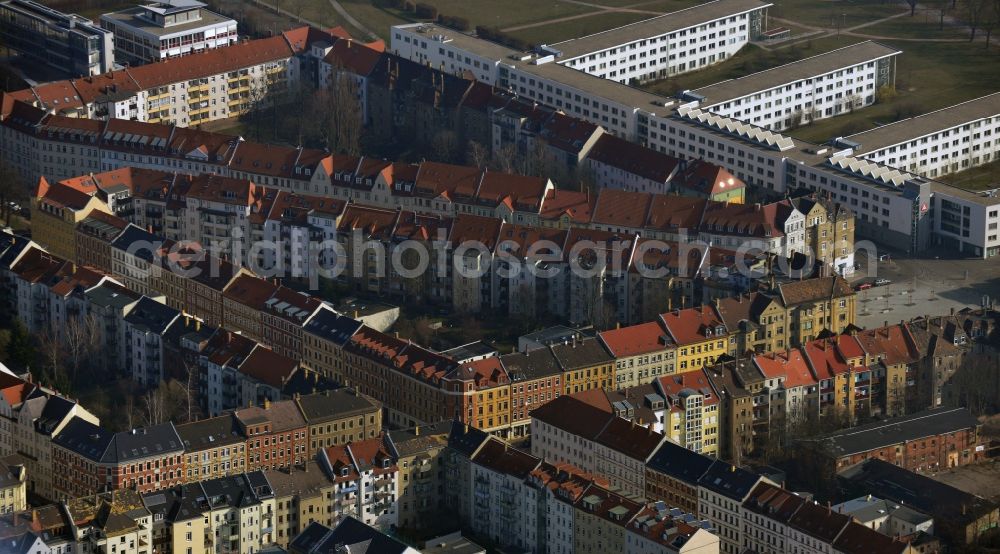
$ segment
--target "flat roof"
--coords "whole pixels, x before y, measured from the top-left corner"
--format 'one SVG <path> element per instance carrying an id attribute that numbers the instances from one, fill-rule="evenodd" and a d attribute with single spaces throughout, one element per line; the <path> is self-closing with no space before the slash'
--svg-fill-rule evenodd
<path id="1" fill-rule="evenodd" d="M 716 0 L 706 3 L 598 33 L 553 44 L 551 47 L 562 52 L 562 58 L 566 60 L 609 49 L 618 46 L 688 28 L 704 23 L 768 7 L 772 4 L 758 0 Z"/>
<path id="2" fill-rule="evenodd" d="M 901 51 L 873 41 L 866 41 L 834 50 L 760 72 L 706 86 L 692 91 L 705 97 L 707 101 L 702 103 L 705 108 L 798 81 L 813 78 L 842 69 L 882 58 L 899 54 Z"/>
<path id="3" fill-rule="evenodd" d="M 163 27 L 139 16 L 150 9 L 145 7 L 136 7 L 120 11 L 104 14 L 100 18 L 113 20 L 117 24 L 127 26 L 158 37 L 166 37 L 206 27 L 214 27 L 224 23 L 231 23 L 235 25 L 236 21 L 205 9 L 200 9 L 200 19 L 180 24 Z"/>
<path id="4" fill-rule="evenodd" d="M 905 142 L 973 121 L 1000 115 L 1000 92 L 971 100 L 922 115 L 889 124 L 867 131 L 848 136 L 847 139 L 859 143 L 861 147 L 854 153 L 858 155 Z"/>
<path id="5" fill-rule="evenodd" d="M 431 24 L 414 23 L 396 26 L 396 27 L 425 36 L 430 43 L 440 42 L 432 37 L 443 35 L 447 44 L 489 60 L 495 60 L 521 71 L 571 87 L 592 96 L 597 96 L 630 108 L 639 109 L 657 115 L 666 115 L 671 108 L 661 106 L 662 103 L 672 103 L 672 99 L 648 92 L 564 66 L 554 61 L 538 65 L 533 62 L 538 58 L 534 53 L 517 50 L 474 36 Z M 568 115 L 574 115 L 571 111 L 563 109 Z M 528 58 L 522 61 L 522 57 Z"/>
<path id="6" fill-rule="evenodd" d="M 809 442 L 815 442 L 825 448 L 829 454 L 837 458 L 866 452 L 888 446 L 976 427 L 979 425 L 978 419 L 965 408 L 937 408 L 906 416 L 876 422 L 837 432 Z"/>

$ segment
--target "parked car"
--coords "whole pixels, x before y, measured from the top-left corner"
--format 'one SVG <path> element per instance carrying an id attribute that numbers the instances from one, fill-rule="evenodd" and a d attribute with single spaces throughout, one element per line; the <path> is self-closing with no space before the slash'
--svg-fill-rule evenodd
<path id="1" fill-rule="evenodd" d="M 876 278 L 875 282 L 874 283 L 875 286 L 885 286 L 891 284 L 892 282 L 891 280 L 884 278 Z"/>
<path id="2" fill-rule="evenodd" d="M 853 288 L 857 291 L 861 291 L 869 289 L 873 287 L 873 284 L 869 282 L 864 282 L 866 283 L 860 283 Z"/>

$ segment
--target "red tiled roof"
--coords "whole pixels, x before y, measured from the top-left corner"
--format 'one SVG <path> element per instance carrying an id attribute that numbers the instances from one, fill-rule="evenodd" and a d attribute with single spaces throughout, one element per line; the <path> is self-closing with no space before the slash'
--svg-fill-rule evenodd
<path id="1" fill-rule="evenodd" d="M 773 352 L 754 356 L 754 363 L 765 377 L 771 379 L 784 378 L 784 385 L 786 389 L 790 389 L 817 384 L 817 379 L 812 373 L 800 350 L 794 349 L 781 352 Z"/>
<path id="2" fill-rule="evenodd" d="M 678 310 L 661 314 L 661 319 L 671 336 L 678 345 L 685 345 L 704 341 L 709 339 L 705 333 L 707 328 L 712 330 L 711 338 L 720 338 L 726 335 L 716 333 L 716 328 L 721 327 L 724 334 L 726 331 L 725 324 L 717 315 L 713 307 L 707 306 Z"/>
<path id="3" fill-rule="evenodd" d="M 338 40 L 333 45 L 323 60 L 337 68 L 343 68 L 356 75 L 367 76 L 375 69 L 382 56 L 383 51 L 352 40 Z"/>
<path id="4" fill-rule="evenodd" d="M 667 348 L 668 344 L 673 345 L 666 330 L 657 322 L 648 322 L 627 327 L 602 332 L 598 335 L 615 358 L 619 358 L 659 351 Z"/>
<path id="5" fill-rule="evenodd" d="M 603 189 L 598 196 L 592 219 L 593 223 L 636 229 L 642 228 L 646 223 L 653 198 L 652 194 L 612 189 Z"/>
<path id="6" fill-rule="evenodd" d="M 591 221 L 592 215 L 597 199 L 587 191 L 574 191 L 555 189 L 550 189 L 543 201 L 540 216 L 544 219 L 557 219 L 566 214 L 574 223 L 587 223 Z"/>
<path id="7" fill-rule="evenodd" d="M 507 373 L 498 356 L 493 356 L 484 359 L 463 363 L 456 369 L 456 374 L 449 377 L 473 380 L 477 389 L 494 387 L 503 384 L 509 383 L 509 379 Z"/>
<path id="8" fill-rule="evenodd" d="M 684 391 L 693 391 L 704 396 L 703 404 L 710 405 L 718 403 L 718 399 L 713 392 L 712 386 L 705 374 L 700 371 L 687 372 L 659 377 L 656 382 L 660 391 L 664 395 L 674 404 L 679 404 L 679 398 L 683 396 Z"/>
<path id="9" fill-rule="evenodd" d="M 679 164 L 678 159 L 668 155 L 627 140 L 606 133 L 601 135 L 588 154 L 588 159 L 621 169 L 650 180 L 661 183 L 667 183 L 676 170 Z"/>
<path id="10" fill-rule="evenodd" d="M 223 296 L 244 305 L 257 310 L 263 309 L 267 300 L 272 297 L 277 290 L 278 286 L 265 279 L 249 275 L 239 275 L 223 292 Z"/>
<path id="11" fill-rule="evenodd" d="M 549 179 L 487 171 L 483 174 L 476 196 L 479 203 L 491 206 L 497 206 L 504 202 L 512 210 L 535 212 L 539 211 L 549 183 Z"/>

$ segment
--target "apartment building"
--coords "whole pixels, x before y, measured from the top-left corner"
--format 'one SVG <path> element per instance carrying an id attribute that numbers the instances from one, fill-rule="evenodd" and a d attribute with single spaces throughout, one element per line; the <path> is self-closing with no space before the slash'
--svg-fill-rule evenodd
<path id="1" fill-rule="evenodd" d="M 17 455 L 10 455 L 0 458 L 0 514 L 8 514 L 24 510 L 27 506 L 26 467 L 23 459 Z"/>
<path id="2" fill-rule="evenodd" d="M 624 83 L 658 79 L 698 69 L 725 60 L 764 31 L 767 3 L 757 1 L 723 0 L 704 4 L 595 34 L 548 45 L 541 51 L 554 57 L 556 62 L 601 78 Z"/>
<path id="3" fill-rule="evenodd" d="M 74 419 L 80 418 L 96 424 L 99 420 L 76 402 L 59 396 L 54 392 L 13 377 L 5 383 L 5 392 L 8 396 L 0 407 L 4 431 L 8 433 L 0 451 L 1 456 L 18 455 L 25 465 L 27 493 L 40 495 L 46 498 L 52 497 L 55 485 L 60 476 L 53 464 L 54 457 L 53 438 L 63 431 Z"/>
<path id="4" fill-rule="evenodd" d="M 176 486 L 154 494 L 143 494 L 140 505 L 153 516 L 145 528 L 154 538 L 146 544 L 165 551 L 174 551 L 187 548 L 203 550 L 218 549 L 240 554 L 251 554 L 260 550 L 261 545 L 272 542 L 275 526 L 275 498 L 270 484 L 262 471 L 253 471 L 230 477 L 211 479 Z"/>
<path id="5" fill-rule="evenodd" d="M 897 536 L 888 536 L 869 528 L 847 515 L 833 510 L 828 506 L 821 506 L 775 485 L 765 482 L 757 485 L 742 506 L 740 519 L 746 530 L 741 547 L 763 553 L 797 552 L 876 553 L 896 553 L 909 554 L 918 551 Z"/>
<path id="6" fill-rule="evenodd" d="M 653 381 L 654 389 L 665 399 L 664 414 L 664 435 L 676 443 L 692 451 L 714 457 L 719 457 L 721 421 L 721 400 L 710 387 L 708 380 L 701 371 L 692 371 L 670 376 L 663 376 Z"/>
<path id="7" fill-rule="evenodd" d="M 760 482 L 770 482 L 765 478 L 752 472 L 721 461 L 715 460 L 698 479 L 698 508 L 697 515 L 709 521 L 720 539 L 720 553 L 735 554 L 742 552 L 746 530 L 741 521 L 741 506 Z"/>
<path id="8" fill-rule="evenodd" d="M 868 459 L 880 459 L 918 473 L 936 471 L 942 468 L 950 468 L 977 462 L 985 453 L 980 439 L 979 421 L 964 408 L 937 408 L 909 415 L 864 425 L 811 440 L 802 441 L 802 446 L 819 457 L 824 465 L 837 472 Z M 886 434 L 891 429 L 892 435 Z"/>
<path id="9" fill-rule="evenodd" d="M 339 515 L 332 508 L 331 499 L 335 492 L 335 484 L 332 478 L 326 474 L 317 461 L 309 460 L 303 466 L 264 471 L 265 478 L 272 488 L 275 500 L 275 529 L 272 535 L 276 544 L 284 548 L 310 525 L 317 524 L 332 526 Z"/>
<path id="10" fill-rule="evenodd" d="M 50 83 L 10 94 L 12 98 L 24 101 L 50 113 L 104 120 L 120 119 L 154 123 L 167 123 L 185 127 L 240 115 L 250 108 L 251 98 L 263 95 L 280 96 L 299 80 L 297 56 L 309 50 L 309 41 L 320 35 L 310 35 L 306 28 L 287 31 L 277 36 L 234 44 L 220 48 L 207 49 L 175 59 L 115 70 L 77 80 Z"/>
<path id="11" fill-rule="evenodd" d="M 769 4 L 756 1 L 722 0 L 668 14 L 592 35 L 544 46 L 538 64 L 563 65 L 598 77 L 623 83 L 656 79 L 701 68 L 726 59 L 763 31 L 764 13 Z M 452 74 L 470 70 L 479 80 L 494 84 L 499 74 L 496 60 L 482 54 L 472 57 L 463 52 L 460 57 L 454 46 L 428 47 L 427 38 L 434 40 L 436 30 L 416 25 L 393 26 L 392 49 L 399 55 L 421 63 L 427 62 L 434 67 L 442 66 Z"/>
<path id="12" fill-rule="evenodd" d="M 205 49 L 228 46 L 238 41 L 237 22 L 207 10 L 205 4 L 196 0 L 169 0 L 104 14 L 100 17 L 100 26 L 114 34 L 115 53 L 118 60 L 135 65 L 162 61 L 167 58 L 200 52 Z"/>
<path id="13" fill-rule="evenodd" d="M 645 497 L 650 500 L 659 500 L 686 512 L 697 513 L 699 501 L 698 479 L 706 472 L 713 463 L 713 458 L 695 452 L 669 440 L 663 442 L 645 465 L 646 480 Z"/>
<path id="14" fill-rule="evenodd" d="M 698 371 L 704 366 L 713 364 L 720 355 L 733 353 L 737 337 L 732 336 L 725 323 L 712 306 L 703 306 L 696 308 L 689 308 L 661 314 L 659 322 L 667 332 L 676 347 L 675 373 L 682 373 L 690 371 Z"/>
<path id="15" fill-rule="evenodd" d="M 472 437 L 469 432 L 458 429 L 451 434 L 449 455 L 461 478 L 452 488 L 462 500 L 459 521 L 506 548 L 564 553 L 613 551 L 641 553 L 719 552 L 719 540 L 709 521 L 659 503 L 646 504 L 623 493 L 599 475 L 594 475 L 568 463 L 543 461 L 540 457 L 518 450 L 495 438 Z"/>
<path id="16" fill-rule="evenodd" d="M 337 313 L 329 309 L 319 309 L 303 327 L 302 354 L 302 362 L 304 366 L 326 378 L 341 383 L 346 383 L 347 373 L 343 358 L 344 346 L 350 341 L 352 336 L 361 329 L 362 323 L 354 319 Z"/>
<path id="17" fill-rule="evenodd" d="M 444 473 L 444 458 L 452 425 L 451 421 L 443 421 L 432 425 L 391 431 L 386 432 L 386 443 L 397 463 L 399 471 L 397 500 L 398 518 L 398 527 L 405 529 L 421 529 L 433 524 L 437 517 L 442 517 L 446 512 L 444 505 L 444 488 L 452 486 L 446 479 Z"/>
<path id="18" fill-rule="evenodd" d="M 96 25 L 90 20 L 77 14 L 66 14 L 31 0 L 9 0 L 0 4 L 0 35 L 5 45 L 23 55 L 69 78 L 98 75 L 112 70 L 115 64 L 115 54 L 112 34 Z"/>
<path id="19" fill-rule="evenodd" d="M 309 457 L 328 447 L 342 445 L 357 441 L 374 438 L 382 433 L 381 421 L 382 417 L 381 403 L 363 395 L 350 388 L 343 388 L 317 394 L 302 396 L 294 399 L 308 426 L 309 442 Z"/>
<path id="20" fill-rule="evenodd" d="M 666 439 L 663 435 L 571 396 L 562 396 L 531 412 L 532 455 L 557 463 L 568 463 L 587 471 L 607 478 L 611 486 L 626 496 L 641 499 L 645 493 L 645 477 L 644 466 L 657 448 Z"/>
<path id="21" fill-rule="evenodd" d="M 142 297 L 122 320 L 120 341 L 123 349 L 124 368 L 133 380 L 142 387 L 155 388 L 166 378 L 166 334 L 174 325 L 183 324 L 183 317 L 181 312 L 148 297 Z"/>
<path id="22" fill-rule="evenodd" d="M 398 524 L 397 496 L 398 492 L 399 468 L 385 443 L 385 437 L 380 435 L 375 437 L 357 441 L 344 445 L 324 448 L 318 453 L 320 466 L 332 477 L 337 485 L 334 497 L 334 507 L 340 510 L 338 521 L 349 516 L 354 517 L 366 524 L 374 527 L 388 529 Z"/>
<path id="23" fill-rule="evenodd" d="M 827 192 L 859 214 L 859 233 L 880 243 L 917 253 L 933 240 L 952 240 L 971 256 L 988 257 L 998 252 L 985 231 L 967 227 L 968 235 L 939 230 L 929 211 L 933 197 L 940 197 L 985 214 L 999 203 L 989 195 L 970 194 L 942 183 L 931 183 L 900 168 L 855 158 L 852 145 L 831 148 L 805 143 L 741 120 L 698 107 L 698 100 L 680 101 L 645 93 L 606 79 L 566 71 L 549 56 L 523 53 L 459 33 L 428 26 L 401 26 L 393 29 L 392 48 L 400 56 L 420 61 L 434 57 L 433 64 L 448 72 L 470 71 L 480 80 L 511 90 L 530 99 L 600 125 L 616 135 L 679 158 L 699 158 L 724 167 L 745 183 L 780 195 L 794 186 Z"/>
<path id="24" fill-rule="evenodd" d="M 1000 129 L 1000 93 L 995 93 L 922 115 L 835 140 L 835 145 L 851 150 L 854 156 L 929 178 L 956 172 L 988 163 L 995 159 L 1000 145 L 996 136 Z"/>
<path id="25" fill-rule="evenodd" d="M 602 332 L 597 335 L 615 361 L 615 375 L 614 388 L 623 389 L 640 385 L 675 372 L 675 359 L 676 347 L 663 328 L 655 321 Z"/>
<path id="26" fill-rule="evenodd" d="M 231 415 L 224 415 L 175 426 L 184 446 L 184 484 L 242 474 L 246 472 L 246 439 L 241 435 L 236 423 Z"/>
<path id="27" fill-rule="evenodd" d="M 696 100 L 701 109 L 770 130 L 781 131 L 865 107 L 874 103 L 883 87 L 894 88 L 896 57 L 902 52 L 872 41 L 865 41 L 764 71 L 751 74 L 682 93 L 684 97 Z"/>
<path id="28" fill-rule="evenodd" d="M 53 254 L 68 260 L 76 260 L 74 228 L 94 211 L 104 211 L 110 213 L 105 203 L 96 197 L 93 190 L 84 190 L 61 183 L 50 184 L 43 177 L 38 183 L 31 204 L 32 222 L 37 221 L 37 239 L 41 244 L 45 244 Z"/>
<path id="29" fill-rule="evenodd" d="M 282 468 L 298 465 L 309 459 L 308 452 L 308 428 L 299 408 L 292 399 L 276 402 L 265 401 L 262 406 L 253 406 L 233 411 L 241 433 L 246 439 L 247 471 Z"/>

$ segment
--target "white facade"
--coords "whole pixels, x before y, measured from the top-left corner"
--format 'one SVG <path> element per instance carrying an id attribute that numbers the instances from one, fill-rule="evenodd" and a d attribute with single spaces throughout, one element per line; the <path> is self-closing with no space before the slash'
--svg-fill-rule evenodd
<path id="1" fill-rule="evenodd" d="M 696 89 L 692 93 L 705 98 L 699 102 L 701 108 L 716 114 L 746 122 L 767 129 L 781 130 L 849 112 L 874 104 L 879 87 L 892 85 L 894 81 L 894 58 L 901 52 L 870 41 L 866 41 L 768 70 Z"/>
<path id="2" fill-rule="evenodd" d="M 211 48 L 227 46 L 238 41 L 237 22 L 204 9 L 205 4 L 193 1 L 149 5 L 102 15 L 100 21 L 101 27 L 114 33 L 115 51 L 119 60 L 132 62 L 138 64 L 154 62 Z"/>
<path id="3" fill-rule="evenodd" d="M 608 31 L 551 45 L 542 49 L 555 53 L 564 65 L 599 77 L 625 83 L 658 79 L 702 68 L 724 60 L 735 54 L 761 31 L 761 19 L 768 4 L 760 2 L 736 2 L 729 0 L 718 0 Z"/>
<path id="4" fill-rule="evenodd" d="M 856 154 L 868 160 L 932 178 L 979 166 L 1000 159 L 1000 92 L 989 95 L 926 114 L 847 137 L 847 141 L 857 144 Z"/>

